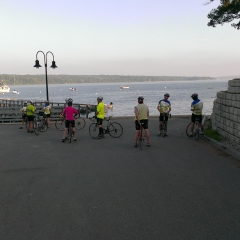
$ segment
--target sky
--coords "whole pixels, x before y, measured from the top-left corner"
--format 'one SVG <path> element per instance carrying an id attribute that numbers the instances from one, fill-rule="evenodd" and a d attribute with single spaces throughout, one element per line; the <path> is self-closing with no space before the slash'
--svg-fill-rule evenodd
<path id="1" fill-rule="evenodd" d="M 239 75 L 240 51 L 239 45 L 240 37 L 240 32 L 227 24 L 213 28 L 207 26 L 208 19 L 207 14 L 219 4 L 218 0 L 204 6 L 205 0 L 116 0 L 1 0 L 0 5 L 0 40 L 1 44 L 0 53 L 0 74 L 44 74 L 44 67 L 38 69 L 34 68 L 36 53 L 40 64 L 44 66 L 44 55 L 40 51 L 53 53 L 56 64 L 58 68 L 54 69 L 48 68 L 48 74 L 91 75 L 137 75 L 160 76 L 206 76 L 213 77 Z M 51 66 L 53 56 L 49 53 L 47 57 L 47 66 Z"/>

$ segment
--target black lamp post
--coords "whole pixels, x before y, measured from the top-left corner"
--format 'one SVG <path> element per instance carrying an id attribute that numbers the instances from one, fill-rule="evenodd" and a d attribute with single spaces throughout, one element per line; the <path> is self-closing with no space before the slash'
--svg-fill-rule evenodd
<path id="1" fill-rule="evenodd" d="M 48 51 L 45 55 L 43 51 L 38 51 L 36 54 L 36 59 L 34 67 L 38 68 L 42 66 L 39 64 L 39 60 L 38 60 L 37 56 L 39 52 L 43 53 L 44 57 L 45 70 L 46 80 L 46 91 L 47 101 L 49 101 L 48 89 L 48 85 L 47 70 L 47 54 L 50 53 L 52 54 L 53 58 L 52 65 L 50 67 L 54 69 L 57 68 L 57 67 L 54 60 L 54 56 L 52 52 L 50 51 Z"/>

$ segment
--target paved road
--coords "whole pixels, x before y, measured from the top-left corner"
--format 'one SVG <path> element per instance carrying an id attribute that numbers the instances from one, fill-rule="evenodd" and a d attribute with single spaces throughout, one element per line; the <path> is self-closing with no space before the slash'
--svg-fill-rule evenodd
<path id="1" fill-rule="evenodd" d="M 38 136 L 19 129 L 19 125 L 0 125 L 1 143 L 0 176 L 0 239 L 3 240 L 84 239 L 116 240 L 131 239 L 141 240 L 164 239 L 240 239 L 240 165 L 238 161 L 200 139 L 197 143 L 194 139 L 186 137 L 185 128 L 190 120 L 185 118 L 172 118 L 169 123 L 169 136 L 165 138 L 156 137 L 158 121 L 156 117 L 150 120 L 151 148 L 146 147 L 141 151 L 133 147 L 133 120 L 129 118 L 116 119 L 124 127 L 124 133 L 120 139 L 114 139 L 108 136 L 100 140 L 95 140 L 89 137 L 88 130 L 89 121 L 86 128 L 78 133 L 78 141 L 71 144 L 67 143 L 61 143 L 62 132 L 57 131 L 53 124 L 47 132 Z"/>

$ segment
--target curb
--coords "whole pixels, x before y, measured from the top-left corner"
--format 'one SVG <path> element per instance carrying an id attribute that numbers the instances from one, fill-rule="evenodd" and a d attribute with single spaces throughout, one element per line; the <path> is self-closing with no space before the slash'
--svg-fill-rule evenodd
<path id="1" fill-rule="evenodd" d="M 203 137 L 204 140 L 212 145 L 217 148 L 223 151 L 240 161 L 240 152 L 229 147 L 224 144 L 222 144 L 222 143 L 208 137 L 204 136 Z"/>

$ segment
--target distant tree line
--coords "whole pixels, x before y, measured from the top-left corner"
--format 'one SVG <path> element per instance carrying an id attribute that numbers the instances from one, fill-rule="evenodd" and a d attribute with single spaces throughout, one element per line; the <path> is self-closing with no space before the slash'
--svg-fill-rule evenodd
<path id="1" fill-rule="evenodd" d="M 204 80 L 215 79 L 210 77 L 198 77 L 194 76 L 190 77 L 178 76 L 137 76 L 115 75 L 48 75 L 48 84 L 61 84 L 84 83 L 100 83 L 117 82 L 115 83 L 122 82 L 140 82 L 163 81 L 174 81 L 195 80 Z M 45 75 L 18 75 L 4 74 L 0 74 L 0 81 L 4 80 L 5 84 L 10 85 L 25 85 L 46 84 Z"/>

